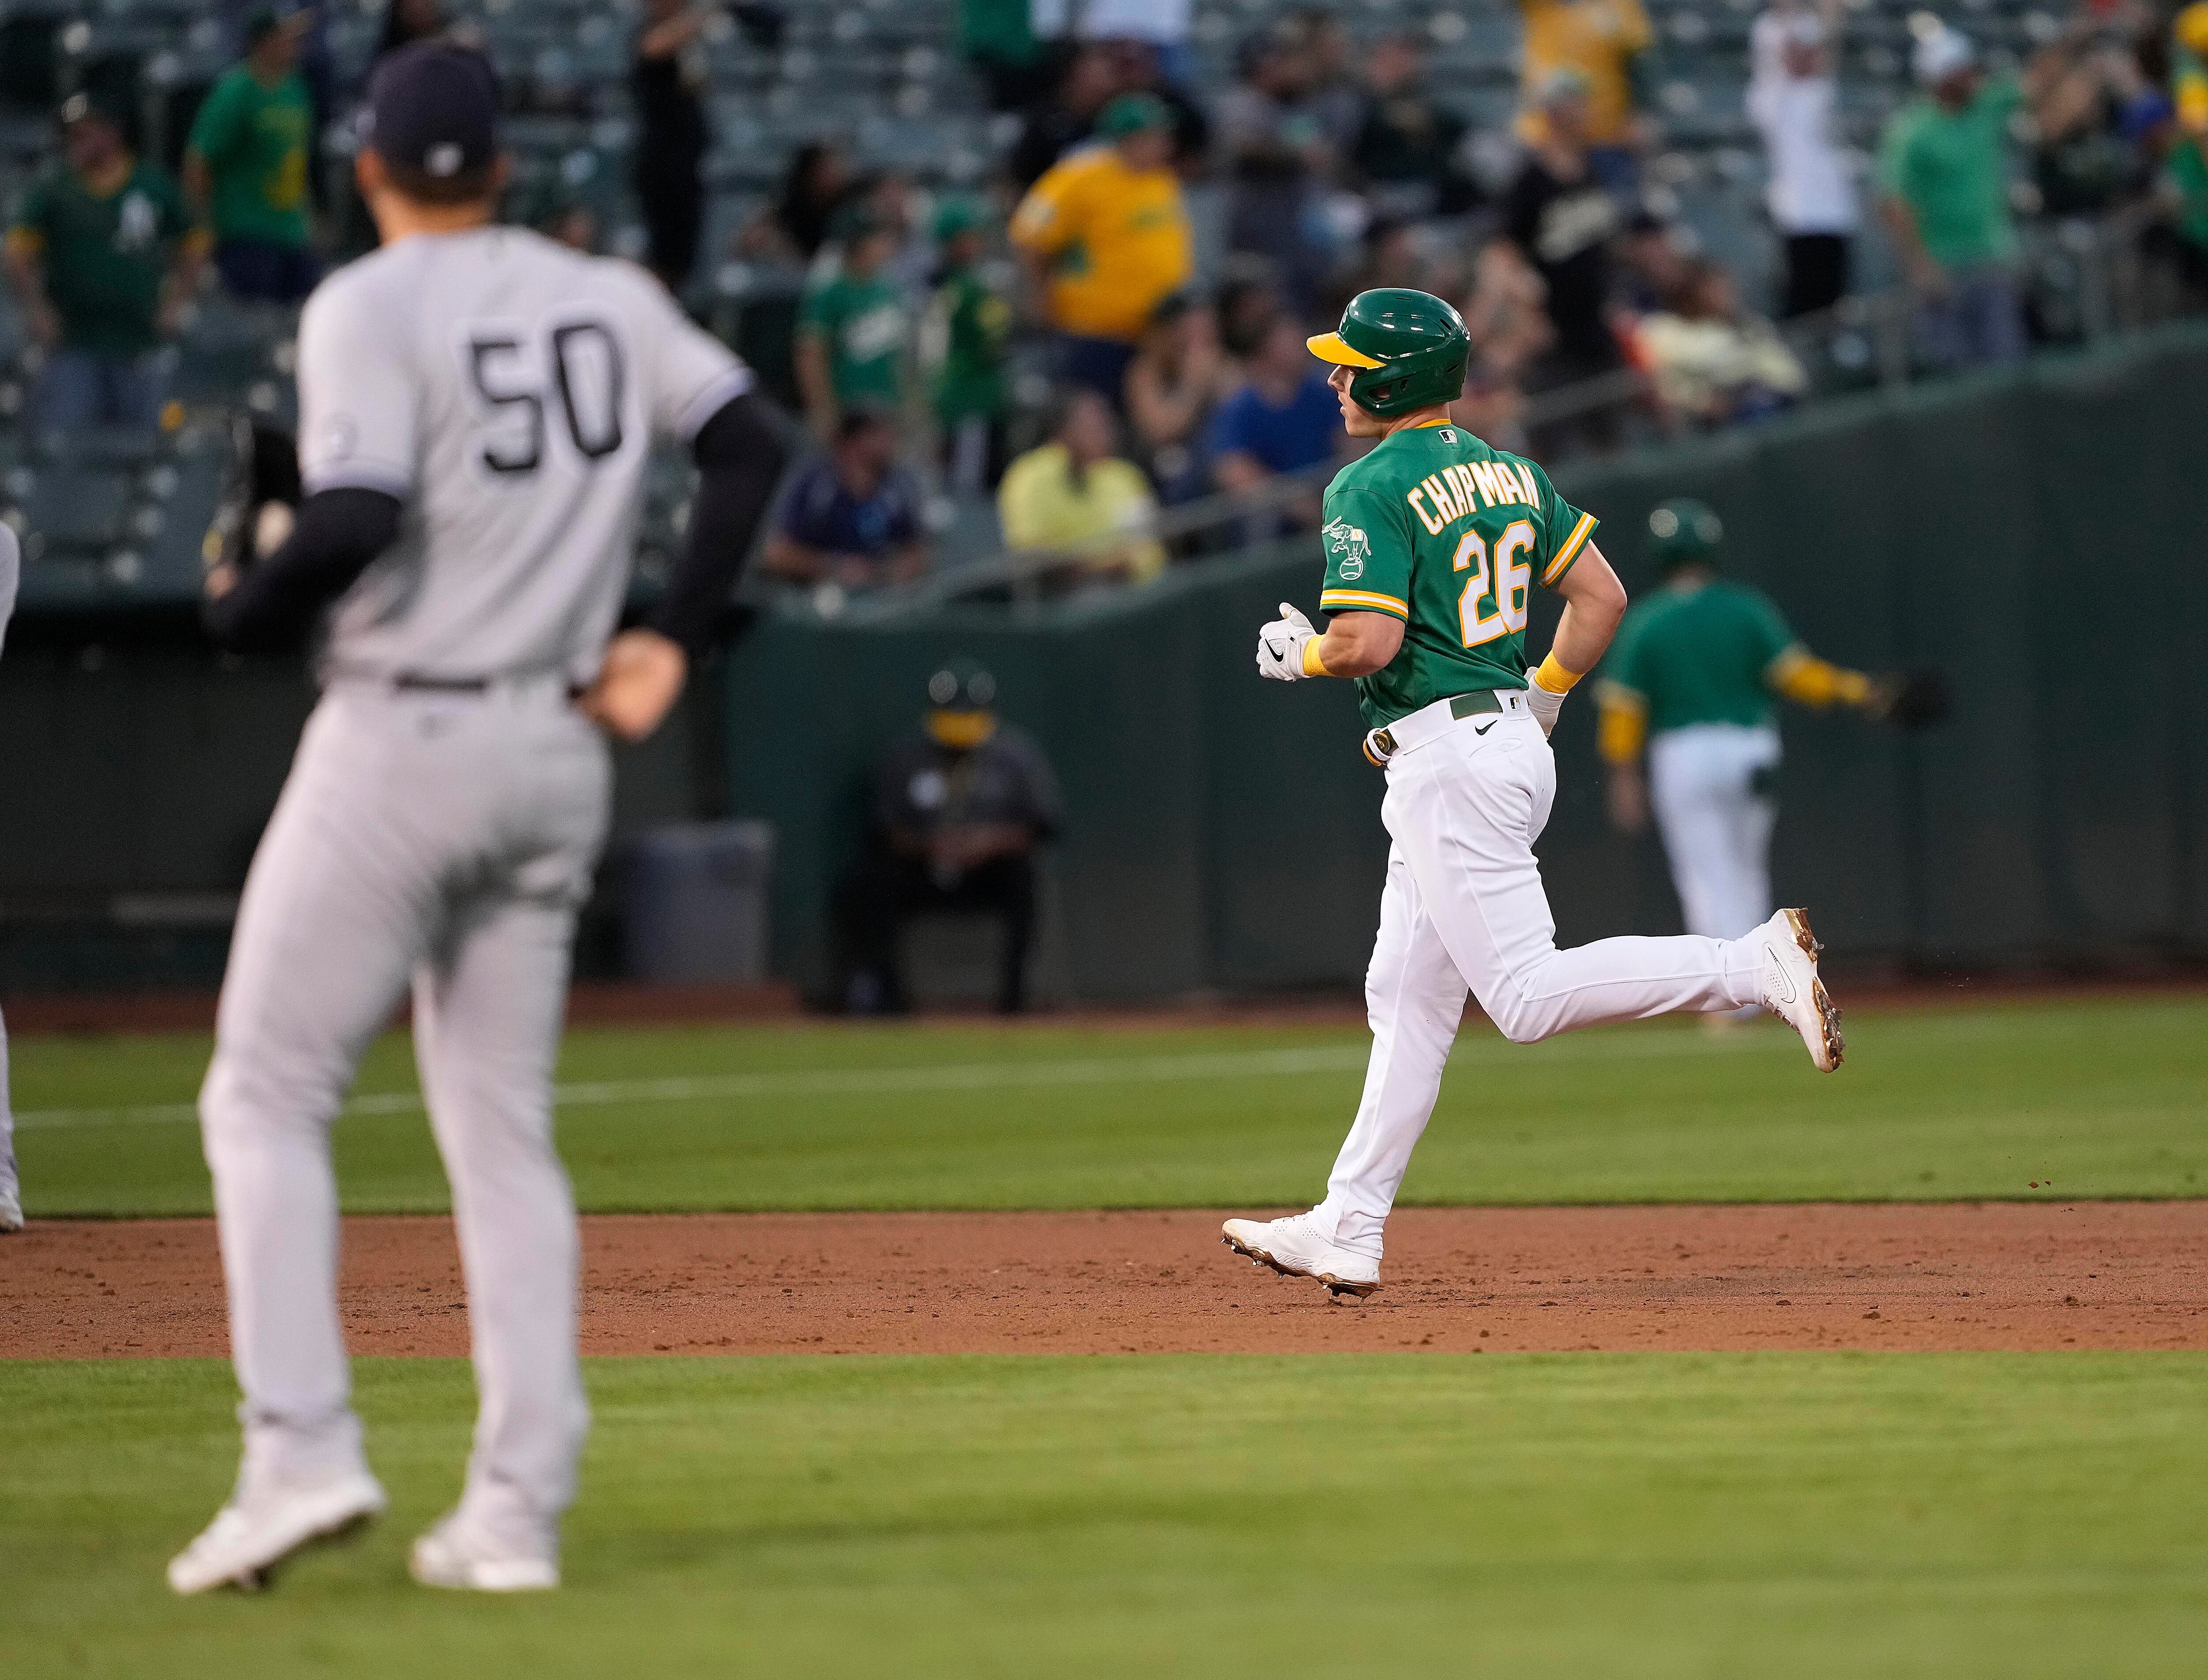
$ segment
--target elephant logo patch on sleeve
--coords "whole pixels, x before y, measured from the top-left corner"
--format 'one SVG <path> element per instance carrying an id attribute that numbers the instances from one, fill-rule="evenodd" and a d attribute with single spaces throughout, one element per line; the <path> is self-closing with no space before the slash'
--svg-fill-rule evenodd
<path id="1" fill-rule="evenodd" d="M 1336 576 L 1344 582 L 1354 582 L 1361 577 L 1371 553 L 1367 532 L 1337 518 L 1324 525 L 1322 533 L 1326 541 Z"/>

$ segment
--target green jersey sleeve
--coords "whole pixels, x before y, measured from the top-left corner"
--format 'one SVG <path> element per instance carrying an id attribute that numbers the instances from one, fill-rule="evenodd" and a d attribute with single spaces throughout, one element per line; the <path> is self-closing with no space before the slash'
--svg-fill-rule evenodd
<path id="1" fill-rule="evenodd" d="M 1638 603 L 1628 610 L 1610 650 L 1600 665 L 1601 681 L 1609 688 L 1622 690 L 1646 700 L 1647 681 L 1641 669 L 1640 652 L 1645 642 L 1644 632 L 1649 616 L 1646 603 Z"/>
<path id="2" fill-rule="evenodd" d="M 240 137 L 240 118 L 243 113 L 243 84 L 233 75 L 226 75 L 217 81 L 195 115 L 186 146 L 212 164 L 219 162 L 231 152 Z"/>
<path id="3" fill-rule="evenodd" d="M 1374 611 L 1409 621 L 1413 548 L 1407 507 L 1395 508 L 1371 490 L 1354 488 L 1328 494 L 1321 535 L 1326 565 L 1319 604 L 1322 612 Z"/>
<path id="4" fill-rule="evenodd" d="M 1538 492 L 1538 503 L 1542 517 L 1542 541 L 1535 556 L 1537 573 L 1542 586 L 1554 588 L 1569 570 L 1592 537 L 1599 523 L 1596 517 L 1573 507 L 1560 496 L 1543 468 L 1535 464 L 1530 467 Z"/>
<path id="5" fill-rule="evenodd" d="M 842 312 L 839 306 L 838 288 L 831 280 L 808 287 L 801 298 L 799 319 L 800 326 L 823 333 L 832 333 L 839 324 Z"/>
<path id="6" fill-rule="evenodd" d="M 1796 644 L 1796 638 L 1776 603 L 1758 591 L 1744 591 L 1749 609 L 1748 615 L 1755 639 L 1760 669 L 1767 669 Z"/>

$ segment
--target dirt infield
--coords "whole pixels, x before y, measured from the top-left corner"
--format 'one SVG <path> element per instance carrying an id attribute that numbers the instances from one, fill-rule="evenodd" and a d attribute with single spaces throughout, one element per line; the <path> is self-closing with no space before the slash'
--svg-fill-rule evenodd
<path id="1" fill-rule="evenodd" d="M 594 1216 L 585 1221 L 585 1351 L 591 1353 L 874 1353 L 1860 1348 L 1900 1349 L 2208 1348 L 2208 1202 L 2138 1203 L 1737 1206 L 1404 1210 L 1393 1220 L 1383 1289 L 1365 1305 L 1330 1305 L 1320 1286 L 1258 1271 L 1218 1245 L 1215 1212 Z M 227 1351 L 213 1227 L 207 1221 L 39 1223 L 0 1244 L 0 1357 L 177 1357 Z M 360 1353 L 429 1355 L 465 1353 L 466 1313 L 449 1222 L 441 1218 L 358 1218 L 345 1225 L 345 1306 L 351 1346 Z"/>

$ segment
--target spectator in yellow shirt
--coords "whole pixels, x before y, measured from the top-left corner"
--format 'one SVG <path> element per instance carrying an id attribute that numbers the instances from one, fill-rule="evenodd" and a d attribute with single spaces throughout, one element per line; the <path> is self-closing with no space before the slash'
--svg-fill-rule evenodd
<path id="1" fill-rule="evenodd" d="M 1064 554 L 1082 577 L 1147 582 L 1165 569 L 1165 551 L 1150 532 L 1156 507 L 1146 478 L 1132 463 L 1113 457 L 1117 427 L 1112 410 L 1099 393 L 1077 387 L 1065 398 L 1052 441 L 1017 458 L 1006 471 L 999 494 L 1000 519 L 1008 548 Z"/>
<path id="2" fill-rule="evenodd" d="M 1541 93 L 1560 71 L 1574 71 L 1585 79 L 1589 111 L 1587 129 L 1589 163 L 1595 179 L 1615 194 L 1629 194 L 1635 187 L 1636 154 L 1648 142 L 1644 117 L 1654 34 L 1640 0 L 1519 0 L 1525 31 L 1521 79 L 1526 102 L 1518 123 L 1520 137 L 1531 146 L 1542 142 Z"/>
<path id="3" fill-rule="evenodd" d="M 1101 143 L 1062 159 L 1039 179 L 1018 207 L 1011 223 L 1011 238 L 1060 339 L 1060 371 L 1065 377 L 1119 403 L 1126 369 L 1159 303 L 1186 283 L 1191 269 L 1188 221 L 1179 177 L 1169 165 L 1174 147 L 1172 111 L 1154 94 L 1137 93 L 1115 97 L 1100 113 L 1095 129 Z"/>

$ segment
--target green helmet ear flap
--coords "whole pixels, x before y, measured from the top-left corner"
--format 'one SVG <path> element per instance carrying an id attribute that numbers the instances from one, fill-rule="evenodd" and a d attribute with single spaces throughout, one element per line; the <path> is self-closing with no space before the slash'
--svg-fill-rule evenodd
<path id="1" fill-rule="evenodd" d="M 1393 418 L 1454 400 L 1461 394 L 1471 349 L 1470 336 L 1458 311 L 1443 299 L 1412 289 L 1384 288 L 1362 292 L 1350 301 L 1337 332 L 1310 338 L 1306 345 L 1319 359 L 1354 369 L 1349 387 L 1352 400 L 1378 418 Z"/>

